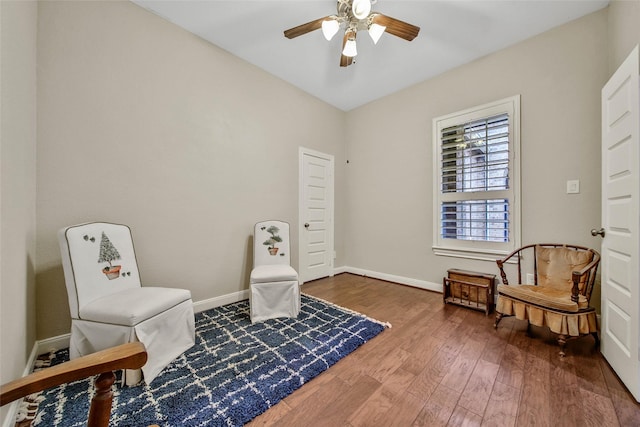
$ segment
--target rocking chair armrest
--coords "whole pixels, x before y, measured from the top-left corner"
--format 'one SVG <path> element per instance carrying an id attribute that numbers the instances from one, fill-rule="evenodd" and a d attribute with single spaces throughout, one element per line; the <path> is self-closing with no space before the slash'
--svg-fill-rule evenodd
<path id="1" fill-rule="evenodd" d="M 507 255 L 503 258 L 496 261 L 498 264 L 500 268 L 501 268 L 503 264 L 507 262 L 508 260 L 514 256 L 518 255 L 519 256 L 522 251 L 527 248 L 534 245 L 527 245 L 512 252 Z"/>
<path id="2" fill-rule="evenodd" d="M 147 362 L 147 353 L 144 345 L 139 342 L 131 342 L 75 359 L 44 369 L 2 385 L 0 389 L 0 407 L 4 405 L 33 393 L 57 386 L 61 384 L 75 381 L 106 372 L 124 369 L 139 369 Z"/>
<path id="3" fill-rule="evenodd" d="M 572 272 L 572 283 L 573 281 L 572 294 L 571 299 L 576 302 L 578 301 L 579 288 L 579 284 L 580 280 L 585 274 L 591 270 L 595 270 L 593 272 L 594 275 L 600 262 L 599 254 L 594 254 L 592 261 L 580 270 Z"/>
<path id="4" fill-rule="evenodd" d="M 509 285 L 506 273 L 504 270 L 504 264 L 510 259 L 515 256 L 520 257 L 522 251 L 526 249 L 536 245 L 528 245 L 515 250 L 503 258 L 496 260 L 496 262 L 500 271 L 501 278 L 504 285 Z"/>
<path id="5" fill-rule="evenodd" d="M 598 256 L 594 256 L 593 260 L 583 268 L 581 270 L 572 272 L 572 281 L 574 281 L 578 280 L 588 271 L 597 267 L 600 261 L 600 257 Z"/>

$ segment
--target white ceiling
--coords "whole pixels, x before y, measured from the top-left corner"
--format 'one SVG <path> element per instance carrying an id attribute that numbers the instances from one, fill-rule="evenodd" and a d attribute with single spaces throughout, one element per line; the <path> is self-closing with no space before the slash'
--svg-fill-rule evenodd
<path id="1" fill-rule="evenodd" d="M 420 27 L 420 34 L 411 43 L 386 33 L 375 46 L 366 33 L 357 38 L 358 54 L 354 64 L 348 67 L 339 67 L 342 38 L 340 33 L 329 42 L 325 40 L 320 30 L 289 40 L 284 37 L 283 30 L 336 13 L 336 0 L 131 0 L 137 4 L 340 109 L 346 111 L 419 82 L 607 6 L 608 0 L 380 0 L 373 5 L 374 10 Z"/>

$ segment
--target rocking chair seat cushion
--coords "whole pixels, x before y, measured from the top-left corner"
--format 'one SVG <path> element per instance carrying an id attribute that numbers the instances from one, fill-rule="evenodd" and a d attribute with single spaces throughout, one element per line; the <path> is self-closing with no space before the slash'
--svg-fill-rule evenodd
<path id="1" fill-rule="evenodd" d="M 589 304 L 585 296 L 581 294 L 578 295 L 579 299 L 578 303 L 571 301 L 571 293 L 554 287 L 529 285 L 504 285 L 502 284 L 497 286 L 499 295 L 513 298 L 539 306 L 561 311 L 572 312 L 578 312 L 579 310 L 588 308 Z"/>
<path id="2" fill-rule="evenodd" d="M 104 295 L 82 306 L 79 311 L 80 319 L 90 321 L 126 326 L 134 326 L 144 321 L 191 299 L 190 291 L 183 289 L 151 287 L 140 287 L 128 289 L 117 293 Z"/>
<path id="3" fill-rule="evenodd" d="M 298 275 L 296 271 L 290 265 L 280 264 L 275 264 L 273 265 L 257 265 L 252 271 L 250 277 L 250 283 L 284 282 L 289 281 L 298 281 Z"/>

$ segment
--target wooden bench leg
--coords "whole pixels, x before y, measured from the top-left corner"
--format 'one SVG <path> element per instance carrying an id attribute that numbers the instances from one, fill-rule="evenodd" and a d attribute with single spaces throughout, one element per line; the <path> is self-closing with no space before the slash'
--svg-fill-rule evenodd
<path id="1" fill-rule="evenodd" d="M 494 329 L 497 329 L 498 324 L 501 320 L 503 316 L 503 314 L 499 312 L 496 312 L 496 319 L 494 325 Z"/>
<path id="2" fill-rule="evenodd" d="M 560 351 L 559 354 L 561 358 L 564 358 L 565 357 L 565 353 L 564 349 L 566 342 L 566 336 L 562 334 L 561 333 L 558 337 L 558 343 L 560 347 Z"/>

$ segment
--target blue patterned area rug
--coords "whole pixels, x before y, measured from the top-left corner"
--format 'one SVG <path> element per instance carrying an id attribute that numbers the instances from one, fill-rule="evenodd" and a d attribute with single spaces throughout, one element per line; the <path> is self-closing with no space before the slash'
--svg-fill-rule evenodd
<path id="1" fill-rule="evenodd" d="M 117 388 L 114 392 L 111 426 L 144 426 L 152 424 L 163 426 L 238 426 L 246 423 L 266 410 L 378 334 L 388 325 L 349 310 L 303 294 L 299 319 L 276 319 L 254 324 L 250 323 L 248 299 L 196 314 L 196 344 L 173 362 L 149 385 Z M 34 425 L 72 427 L 85 425 L 93 386 L 91 378 L 44 391 Z M 68 360 L 67 349 L 56 352 L 53 364 Z"/>

